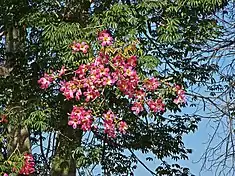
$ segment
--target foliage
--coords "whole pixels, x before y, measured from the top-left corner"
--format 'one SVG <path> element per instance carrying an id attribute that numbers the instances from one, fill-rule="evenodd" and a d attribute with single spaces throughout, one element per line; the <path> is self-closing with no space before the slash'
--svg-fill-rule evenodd
<path id="1" fill-rule="evenodd" d="M 23 124 L 29 128 L 31 135 L 31 143 L 40 147 L 40 153 L 35 157 L 39 175 L 49 174 L 52 168 L 59 168 L 61 162 L 67 171 L 73 168 L 74 163 L 81 169 L 90 167 L 94 164 L 102 164 L 104 173 L 110 172 L 117 175 L 121 173 L 130 173 L 136 162 L 140 162 L 133 152 L 138 151 L 145 153 L 151 152 L 168 168 L 165 172 L 161 167 L 157 169 L 158 174 L 166 172 L 173 175 L 174 167 L 165 163 L 165 158 L 169 157 L 176 160 L 181 159 L 187 159 L 189 151 L 182 142 L 182 136 L 196 130 L 198 119 L 185 115 L 177 116 L 173 111 L 181 110 L 170 104 L 166 106 L 173 112 L 165 115 L 158 115 L 155 121 L 147 121 L 125 110 L 126 102 L 113 95 L 114 102 L 121 101 L 119 107 L 124 110 L 126 119 L 135 119 L 135 123 L 131 124 L 130 135 L 122 136 L 107 141 L 102 135 L 98 136 L 93 141 L 89 141 L 90 137 L 81 134 L 80 129 L 72 130 L 67 126 L 67 113 L 71 110 L 73 102 L 64 101 L 64 97 L 59 94 L 56 87 L 48 92 L 40 91 L 37 81 L 44 72 L 52 72 L 65 65 L 69 68 L 76 69 L 78 65 L 90 62 L 91 53 L 99 52 L 94 42 L 99 31 L 109 29 L 116 39 L 120 42 L 119 46 L 122 51 L 136 43 L 139 57 L 137 71 L 141 73 L 141 79 L 155 75 L 161 79 L 169 80 L 170 84 L 177 82 L 187 88 L 191 85 L 200 84 L 208 80 L 213 81 L 212 76 L 214 72 L 218 70 L 217 66 L 208 62 L 204 59 L 200 59 L 200 51 L 205 45 L 208 40 L 216 38 L 220 33 L 220 29 L 213 15 L 217 10 L 227 5 L 227 1 L 217 0 L 212 1 L 208 0 L 178 0 L 174 1 L 166 0 L 125 0 L 120 1 L 114 0 L 94 0 L 92 4 L 87 0 L 58 1 L 54 0 L 40 1 L 36 0 L 26 1 L 17 1 L 12 0 L 3 2 L 1 6 L 0 23 L 1 30 L 5 33 L 0 37 L 7 36 L 8 28 L 15 25 L 24 29 L 25 38 L 23 50 L 13 53 L 7 53 L 5 48 L 1 46 L 1 60 L 5 62 L 8 55 L 15 55 L 14 68 L 9 77 L 0 79 L 0 103 L 6 106 L 10 125 L 19 126 Z M 80 42 L 85 41 L 92 46 L 89 54 L 85 56 L 81 53 L 72 54 L 70 45 L 74 40 Z M 43 141 L 44 137 L 49 141 L 47 146 Z M 129 156 L 125 153 L 126 149 L 131 152 Z M 3 40 L 2 46 L 6 46 Z M 127 41 L 135 41 L 131 44 Z M 154 175 L 154 171 L 149 171 Z"/>

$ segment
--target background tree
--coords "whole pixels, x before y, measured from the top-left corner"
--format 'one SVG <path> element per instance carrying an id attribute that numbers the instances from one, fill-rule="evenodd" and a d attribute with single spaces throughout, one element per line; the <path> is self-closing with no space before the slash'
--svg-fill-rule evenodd
<path id="1" fill-rule="evenodd" d="M 28 130 L 24 123 L 20 123 L 26 118 L 28 112 L 25 110 L 31 106 L 27 106 L 30 99 L 30 91 L 28 86 L 31 82 L 31 79 L 28 79 L 29 77 L 30 68 L 28 66 L 28 60 L 26 52 L 26 28 L 19 24 L 19 20 L 24 16 L 24 13 L 28 13 L 30 9 L 29 8 L 26 1 L 22 1 L 18 2 L 14 1 L 2 1 L 0 22 L 1 30 L 1 64 L 1 71 L 0 75 L 4 78 L 0 80 L 1 88 L 1 96 L 0 103 L 3 107 L 7 105 L 6 109 L 7 113 L 7 118 L 14 117 L 14 119 L 8 127 L 8 131 L 10 135 L 7 135 L 7 140 L 9 145 L 7 150 L 9 158 L 15 160 L 14 155 L 17 154 L 30 151 L 31 147 Z M 13 162 L 7 164 L 13 167 L 18 167 L 22 164 L 16 164 Z M 6 139 L 6 132 L 5 135 L 1 137 L 3 145 Z M 4 159 L 6 159 L 6 152 L 4 155 Z M 0 121 L 4 124 L 4 119 Z M 6 164 L 4 164 L 3 169 L 5 169 Z M 9 76 L 10 74 L 15 76 Z"/>
<path id="2" fill-rule="evenodd" d="M 212 81 L 205 81 L 199 85 L 201 89 L 196 91 L 192 90 L 190 94 L 201 102 L 197 104 L 199 111 L 197 113 L 201 118 L 208 119 L 213 130 L 213 133 L 209 135 L 208 146 L 200 160 L 202 163 L 202 171 L 209 170 L 213 170 L 215 175 L 234 175 L 234 130 L 233 117 L 234 119 L 234 61 L 233 57 L 234 51 L 234 34 L 233 32 L 234 28 L 233 24 L 234 18 L 234 2 L 230 1 L 227 5 L 214 15 L 220 27 L 220 35 L 214 39 L 210 39 L 202 50 L 200 57 L 208 63 L 212 64 L 218 69 L 212 76 Z"/>

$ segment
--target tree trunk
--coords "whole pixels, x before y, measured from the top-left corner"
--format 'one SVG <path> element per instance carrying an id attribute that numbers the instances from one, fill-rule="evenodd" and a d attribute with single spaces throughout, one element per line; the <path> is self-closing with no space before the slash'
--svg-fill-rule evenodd
<path id="1" fill-rule="evenodd" d="M 66 126 L 65 128 L 60 131 L 64 135 L 59 135 L 57 139 L 57 148 L 52 167 L 52 176 L 76 176 L 76 162 L 72 157 L 72 152 L 70 152 L 76 148 L 71 148 L 72 144 L 76 143 L 78 148 L 81 144 L 82 136 L 82 132 L 81 130 L 77 130 L 77 131 L 73 129 L 69 126 Z M 68 13 L 64 15 L 67 17 L 63 20 L 68 21 L 79 22 L 79 23 L 82 27 L 86 27 L 88 25 L 89 21 L 89 14 L 90 2 L 83 0 L 77 1 L 79 0 L 71 0 L 73 1 L 69 1 L 68 7 Z M 65 136 L 69 137 L 72 141 L 67 140 Z M 66 115 L 65 124 L 67 124 L 67 113 Z"/>
<path id="2" fill-rule="evenodd" d="M 18 24 L 15 24 L 7 27 L 6 36 L 5 46 L 6 46 L 5 68 L 9 69 L 7 70 L 12 70 L 12 72 L 8 72 L 9 79 L 8 77 L 9 81 L 16 79 L 18 79 L 14 76 L 21 76 L 16 74 L 14 70 L 17 69 L 21 68 L 20 61 L 22 59 L 26 59 L 24 58 L 25 48 L 25 38 L 26 36 L 24 28 L 19 26 Z M 9 132 L 9 140 L 8 138 L 9 144 L 8 152 L 9 156 L 17 147 L 21 153 L 28 152 L 32 151 L 31 150 L 31 146 L 29 137 L 29 133 L 27 127 L 25 127 L 21 126 L 22 118 L 18 113 L 16 110 L 14 117 L 13 121 L 18 123 L 17 127 L 16 125 L 12 126 L 10 124 L 8 130 Z M 13 96 L 10 102 L 7 102 L 7 109 L 14 108 L 14 106 L 18 106 L 18 102 L 19 100 L 13 95 L 16 95 L 20 92 L 14 92 L 15 90 L 14 89 L 9 87 L 11 89 Z M 13 86 L 14 82 L 12 82 Z"/>
<path id="3" fill-rule="evenodd" d="M 81 144 L 82 132 L 83 131 L 77 130 L 76 131 L 69 126 L 68 126 L 64 128 L 66 129 L 61 130 L 61 134 L 58 134 L 56 148 L 56 152 L 53 161 L 53 166 L 51 175 L 54 176 L 76 176 L 76 161 L 73 159 L 72 154 L 72 150 L 73 150 Z M 75 142 L 78 145 L 74 145 Z"/>

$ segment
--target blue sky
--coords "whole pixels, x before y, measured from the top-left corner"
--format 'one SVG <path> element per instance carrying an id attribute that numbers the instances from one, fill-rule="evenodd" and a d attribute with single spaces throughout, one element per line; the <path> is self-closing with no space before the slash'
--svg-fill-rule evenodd
<path id="1" fill-rule="evenodd" d="M 214 131 L 209 127 L 208 120 L 204 120 L 199 123 L 199 129 L 194 133 L 192 133 L 184 137 L 185 146 L 193 149 L 193 153 L 189 156 L 189 160 L 179 162 L 183 165 L 182 166 L 190 168 L 191 173 L 197 176 L 201 175 L 202 176 L 214 176 L 214 173 L 209 171 L 205 172 L 206 171 L 200 173 L 200 172 L 202 165 L 202 161 L 199 161 L 200 157 L 202 156 L 205 151 L 207 146 L 208 136 L 210 134 Z M 145 162 L 149 167 L 150 169 L 155 170 L 155 169 L 158 165 L 158 161 L 157 160 L 149 162 L 144 161 L 146 157 L 152 155 L 143 155 L 139 154 L 141 160 Z M 139 165 L 135 172 L 135 176 L 149 176 L 151 175 L 143 166 Z"/>
<path id="2" fill-rule="evenodd" d="M 190 172 L 196 176 L 216 176 L 216 167 L 211 168 L 213 169 L 208 169 L 211 163 L 207 160 L 206 164 L 206 168 L 202 168 L 204 162 L 204 158 L 202 157 L 206 150 L 208 145 L 208 142 L 211 136 L 215 132 L 215 128 L 218 124 L 218 119 L 226 123 L 226 118 L 221 117 L 217 114 L 212 114 L 216 109 L 208 103 L 205 110 L 187 106 L 183 109 L 183 113 L 192 114 L 196 111 L 197 114 L 204 116 L 219 116 L 215 119 L 201 119 L 198 125 L 198 129 L 194 132 L 184 136 L 183 140 L 186 148 L 190 148 L 194 151 L 189 156 L 189 160 L 183 160 L 179 161 L 180 165 L 184 167 L 190 168 Z M 211 143 L 213 147 L 220 143 L 225 136 L 223 126 L 219 126 L 218 130 L 214 138 Z M 148 155 L 143 155 L 139 154 L 141 161 L 145 161 L 146 165 L 148 165 L 151 170 L 155 170 L 159 163 L 157 159 L 152 162 L 146 162 L 145 159 Z M 135 172 L 135 176 L 146 176 L 151 175 L 143 166 L 139 165 Z M 209 96 L 209 93 L 204 86 L 199 89 L 190 89 L 199 92 L 205 96 Z M 224 152 L 225 145 L 223 145 L 221 151 L 219 151 L 219 155 Z M 199 100 L 200 104 L 196 107 L 201 107 L 203 103 Z M 217 172 L 217 176 L 219 171 L 222 171 L 220 167 Z M 212 157 L 208 158 L 211 159 Z"/>

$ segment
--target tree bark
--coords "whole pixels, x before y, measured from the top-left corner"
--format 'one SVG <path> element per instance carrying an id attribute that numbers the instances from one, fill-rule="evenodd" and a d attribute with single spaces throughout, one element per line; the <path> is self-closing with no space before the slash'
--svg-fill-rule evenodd
<path id="1" fill-rule="evenodd" d="M 15 80 L 14 76 L 21 76 L 16 73 L 14 75 L 14 71 L 17 67 L 18 70 L 21 66 L 19 61 L 23 58 L 24 60 L 25 46 L 26 34 L 24 28 L 23 28 L 16 23 L 12 25 L 7 27 L 6 35 L 5 48 L 6 46 L 5 61 L 5 68 L 9 70 L 12 70 L 12 72 L 8 72 L 8 76 L 10 76 L 9 80 Z M 22 117 L 16 112 L 14 113 L 16 113 L 13 120 L 14 122 L 18 122 L 20 123 L 16 126 L 9 125 L 8 132 L 9 132 L 8 141 L 9 142 L 8 146 L 8 154 L 10 155 L 16 148 L 22 153 L 31 151 L 31 146 L 30 142 L 28 129 L 20 124 Z M 19 100 L 15 97 L 13 96 L 11 100 L 7 106 L 8 109 L 13 108 L 17 105 Z M 13 88 L 12 87 L 12 92 L 16 91 Z M 18 93 L 16 92 L 12 94 L 14 95 Z M 10 74 L 12 73 L 13 75 Z"/>
<path id="2" fill-rule="evenodd" d="M 72 156 L 72 152 L 75 148 L 80 146 L 81 144 L 82 132 L 83 131 L 79 130 L 76 131 L 69 126 L 67 126 L 63 130 L 62 129 L 60 134 L 58 134 L 56 148 L 56 152 L 54 157 L 52 170 L 51 175 L 54 176 L 76 176 L 76 162 Z M 73 145 L 76 143 L 78 145 Z"/>
<path id="3" fill-rule="evenodd" d="M 81 144 L 82 136 L 82 131 L 80 130 L 77 131 L 73 129 L 69 126 L 67 126 L 63 129 L 61 129 L 61 133 L 64 135 L 59 134 L 57 140 L 57 148 L 52 166 L 52 171 L 51 175 L 54 176 L 76 176 L 76 162 L 72 157 L 72 152 L 70 152 L 76 148 L 71 147 L 74 146 L 74 142 L 78 148 Z M 77 22 L 83 27 L 87 26 L 89 22 L 89 15 L 90 2 L 83 0 L 77 1 L 79 0 L 71 0 L 73 1 L 68 1 L 67 8 L 65 11 L 66 12 L 65 17 L 63 20 L 68 22 L 72 21 L 73 22 Z M 67 115 L 66 113 L 66 118 L 64 124 L 67 124 Z M 72 141 L 68 140 L 68 139 L 69 137 Z M 68 138 L 65 138 L 65 136 L 68 137 Z M 67 167 L 62 167 L 65 166 Z"/>

